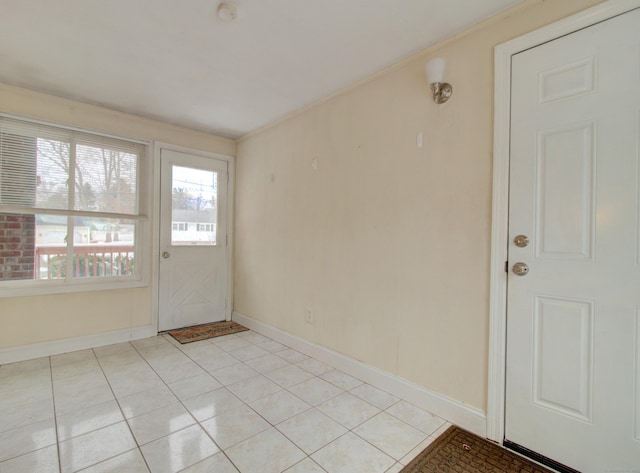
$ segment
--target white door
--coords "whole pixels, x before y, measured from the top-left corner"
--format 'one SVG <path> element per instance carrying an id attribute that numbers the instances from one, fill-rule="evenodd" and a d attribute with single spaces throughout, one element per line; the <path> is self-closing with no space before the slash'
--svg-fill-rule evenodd
<path id="1" fill-rule="evenodd" d="M 228 285 L 227 228 L 227 199 L 228 163 L 225 161 L 161 149 L 161 189 L 159 305 L 159 331 L 224 320 L 226 316 L 226 298 Z"/>
<path id="2" fill-rule="evenodd" d="M 512 65 L 512 108 L 510 173 L 506 404 L 505 439 L 573 468 L 586 472 L 640 471 L 640 163 L 639 148 L 640 122 L 640 10 L 633 11 L 513 56 Z M 518 261 L 528 266 L 528 273 L 520 276 L 513 272 Z M 518 235 L 528 236 L 528 244 L 513 242 Z"/>

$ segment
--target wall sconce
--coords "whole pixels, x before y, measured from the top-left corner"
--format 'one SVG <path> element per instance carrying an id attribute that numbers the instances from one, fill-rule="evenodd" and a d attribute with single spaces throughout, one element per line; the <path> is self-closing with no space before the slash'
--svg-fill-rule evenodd
<path id="1" fill-rule="evenodd" d="M 427 62 L 425 68 L 426 73 L 433 95 L 433 99 L 435 103 L 440 104 L 447 102 L 452 94 L 452 86 L 448 83 L 442 82 L 445 68 L 445 60 L 442 58 L 436 58 Z"/>

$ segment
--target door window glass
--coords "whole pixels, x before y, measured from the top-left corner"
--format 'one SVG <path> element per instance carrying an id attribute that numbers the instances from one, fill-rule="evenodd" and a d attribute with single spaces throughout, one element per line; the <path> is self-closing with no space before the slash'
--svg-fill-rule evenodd
<path id="1" fill-rule="evenodd" d="M 189 246 L 193 245 L 206 246 L 217 246 L 217 234 L 216 230 L 217 216 L 217 192 L 218 172 L 178 166 L 174 165 L 172 169 L 172 217 L 171 244 L 175 246 Z"/>

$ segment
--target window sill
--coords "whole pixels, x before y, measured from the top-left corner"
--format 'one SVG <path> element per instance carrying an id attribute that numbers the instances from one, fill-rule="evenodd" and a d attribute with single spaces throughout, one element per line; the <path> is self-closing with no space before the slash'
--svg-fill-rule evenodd
<path id="1" fill-rule="evenodd" d="M 131 278 L 116 278 L 112 281 L 105 281 L 101 278 L 96 278 L 97 280 L 76 281 L 72 283 L 68 283 L 64 281 L 40 281 L 34 282 L 33 280 L 2 282 L 0 285 L 0 298 L 6 298 L 56 294 L 65 294 L 87 292 L 96 292 L 106 290 L 131 289 L 145 287 L 149 287 L 149 281 L 144 278 L 133 279 Z"/>

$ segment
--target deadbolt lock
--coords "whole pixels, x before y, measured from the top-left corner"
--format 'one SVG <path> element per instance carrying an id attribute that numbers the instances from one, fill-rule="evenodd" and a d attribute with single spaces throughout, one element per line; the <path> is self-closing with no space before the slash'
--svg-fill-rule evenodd
<path id="1" fill-rule="evenodd" d="M 514 239 L 514 244 L 518 247 L 523 248 L 528 246 L 529 244 L 529 239 L 527 236 L 523 235 L 517 235 Z"/>

